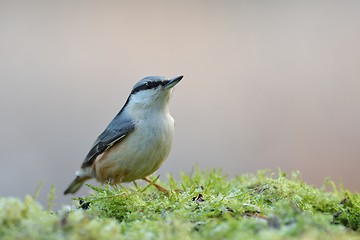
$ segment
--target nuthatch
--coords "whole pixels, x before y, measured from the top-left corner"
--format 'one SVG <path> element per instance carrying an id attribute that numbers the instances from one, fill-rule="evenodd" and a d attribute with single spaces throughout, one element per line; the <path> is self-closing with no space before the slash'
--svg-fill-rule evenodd
<path id="1" fill-rule="evenodd" d="M 102 183 L 107 182 L 113 186 L 122 182 L 130 182 L 139 179 L 143 179 L 157 187 L 161 191 L 167 190 L 152 182 L 147 177 L 159 168 L 167 157 L 171 149 L 174 132 L 174 120 L 169 112 L 168 105 L 172 89 L 184 76 L 180 76 L 170 79 L 158 76 L 151 76 L 143 79 L 135 84 L 124 106 L 107 127 L 98 137 L 86 157 L 80 168 L 76 173 L 76 178 L 65 191 L 64 194 L 75 193 L 87 179 L 95 178 Z"/>

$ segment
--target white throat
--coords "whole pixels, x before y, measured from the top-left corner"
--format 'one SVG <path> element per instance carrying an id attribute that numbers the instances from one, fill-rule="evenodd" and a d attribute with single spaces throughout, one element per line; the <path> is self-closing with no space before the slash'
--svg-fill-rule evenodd
<path id="1" fill-rule="evenodd" d="M 170 115 L 168 107 L 169 99 L 172 90 L 165 90 L 154 89 L 150 90 L 146 90 L 138 92 L 130 97 L 129 101 L 126 107 L 127 114 L 134 119 L 140 119 L 157 118 L 166 115 Z"/>

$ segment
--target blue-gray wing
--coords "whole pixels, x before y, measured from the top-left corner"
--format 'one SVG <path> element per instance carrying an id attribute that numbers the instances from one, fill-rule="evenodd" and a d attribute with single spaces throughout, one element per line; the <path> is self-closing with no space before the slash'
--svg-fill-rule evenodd
<path id="1" fill-rule="evenodd" d="M 133 131 L 135 126 L 133 122 L 134 121 L 120 119 L 117 115 L 112 122 L 108 126 L 98 137 L 86 157 L 81 167 L 82 168 L 89 167 L 93 163 L 97 156 L 103 153 L 116 143 L 123 140 L 127 136 Z"/>

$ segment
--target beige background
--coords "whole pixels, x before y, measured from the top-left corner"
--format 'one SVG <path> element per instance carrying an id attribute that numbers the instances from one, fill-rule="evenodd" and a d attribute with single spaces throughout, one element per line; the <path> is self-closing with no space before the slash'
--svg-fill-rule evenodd
<path id="1" fill-rule="evenodd" d="M 285 171 L 300 170 L 305 181 L 319 186 L 327 176 L 354 191 L 360 191 L 360 150 L 360 1 L 142 1 L 35 1 L 0 1 L 0 133 L 1 166 L 0 171 L 0 195 L 22 197 L 26 194 L 33 194 L 41 179 L 46 182 L 40 199 L 43 203 L 52 183 L 57 189 L 57 207 L 71 202 L 70 197 L 63 197 L 62 192 L 73 177 L 94 140 L 123 105 L 134 83 L 146 75 L 186 76 L 176 88 L 171 103 L 171 111 L 176 121 L 176 134 L 172 153 L 158 173 L 164 178 L 171 171 L 176 177 L 181 170 L 189 173 L 197 163 L 202 169 L 218 167 L 230 176 L 265 169 L 277 171 L 278 167 Z M 84 188 L 80 195 L 89 191 Z"/>

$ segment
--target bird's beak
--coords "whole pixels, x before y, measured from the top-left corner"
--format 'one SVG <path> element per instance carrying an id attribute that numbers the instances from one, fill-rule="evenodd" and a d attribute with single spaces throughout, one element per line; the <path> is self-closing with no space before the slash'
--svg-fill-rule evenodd
<path id="1" fill-rule="evenodd" d="M 180 82 L 183 77 L 184 76 L 179 76 L 175 77 L 169 80 L 167 84 L 165 86 L 166 89 L 170 89 L 174 87 L 176 84 Z"/>

